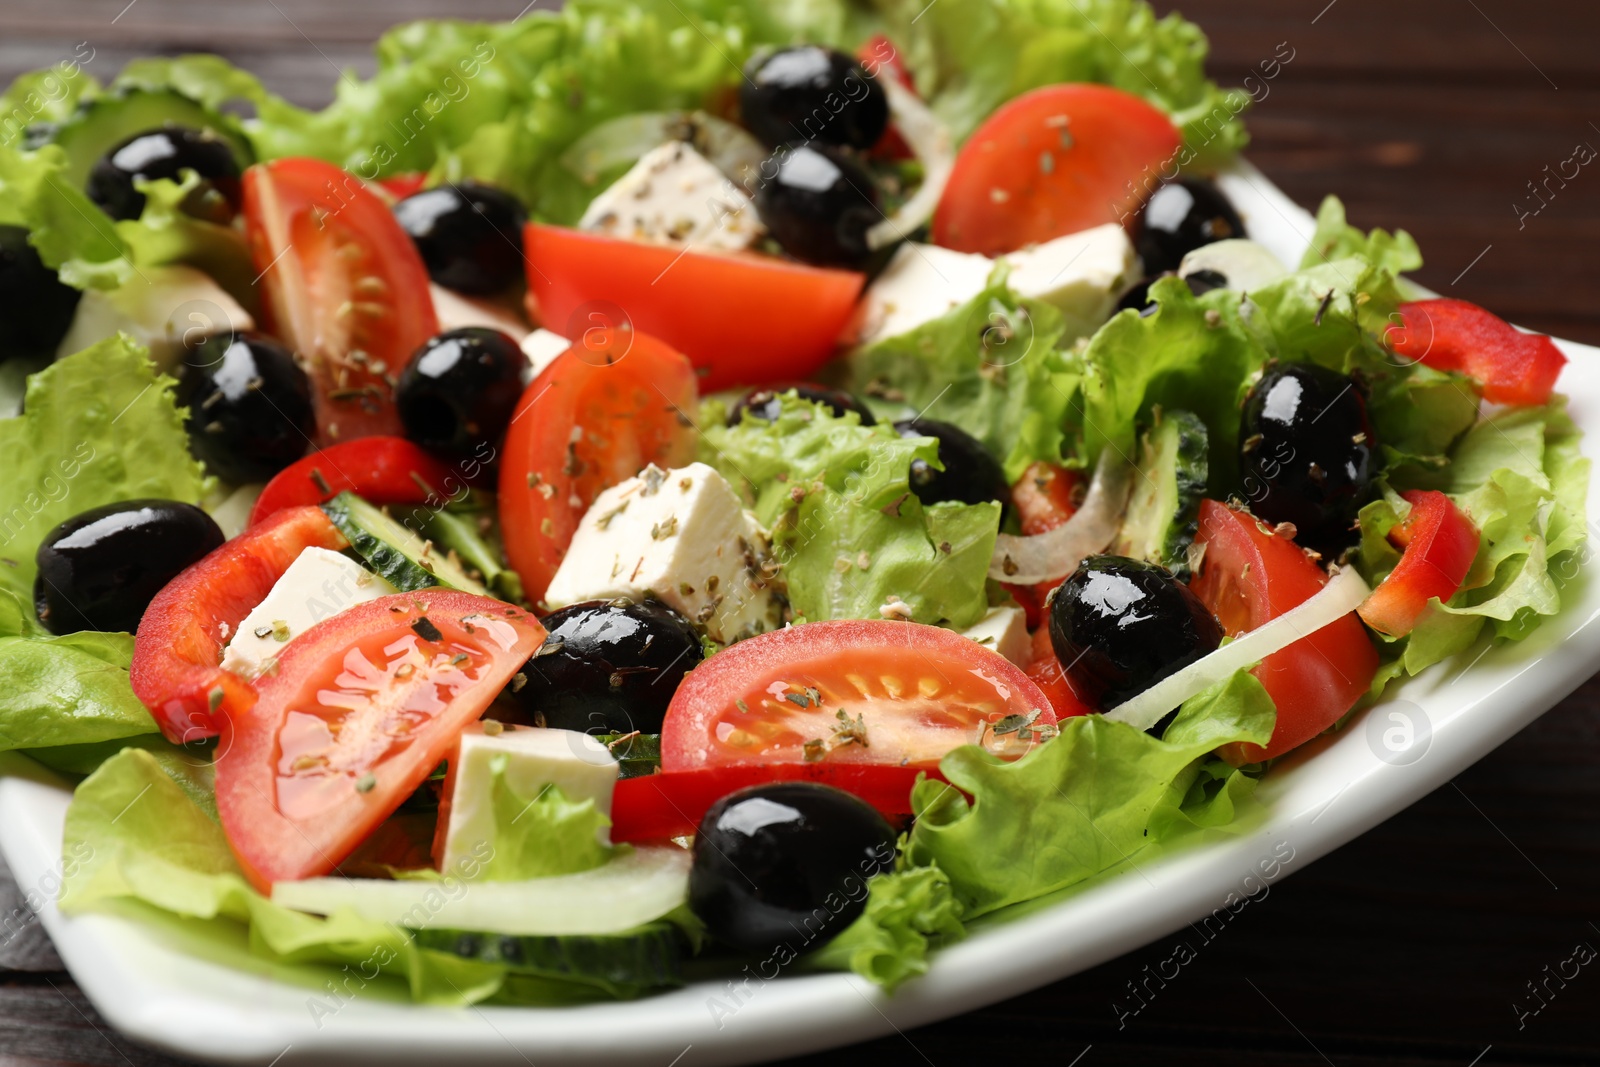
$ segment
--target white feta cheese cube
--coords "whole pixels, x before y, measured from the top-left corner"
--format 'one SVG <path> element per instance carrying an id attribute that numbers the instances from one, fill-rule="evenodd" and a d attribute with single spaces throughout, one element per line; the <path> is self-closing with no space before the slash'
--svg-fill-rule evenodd
<path id="1" fill-rule="evenodd" d="M 72 322 L 56 353 L 59 359 L 123 331 L 149 348 L 151 358 L 163 372 L 171 370 L 183 355 L 185 340 L 219 332 L 240 332 L 255 329 L 255 322 L 248 312 L 206 273 L 184 264 L 144 268 L 115 290 L 86 289 L 79 302 Z"/>
<path id="2" fill-rule="evenodd" d="M 585 733 L 555 729 L 508 727 L 480 722 L 468 726 L 461 735 L 459 750 L 450 764 L 451 790 L 447 798 L 448 812 L 440 812 L 447 824 L 443 854 L 437 857 L 441 870 L 459 872 L 473 867 L 462 861 L 481 852 L 484 842 L 494 842 L 495 828 L 491 761 L 505 756 L 504 782 L 518 797 L 535 800 L 547 786 L 556 786 L 571 801 L 593 800 L 598 810 L 609 816 L 619 766 L 607 747 Z M 602 844 L 610 844 L 608 831 L 603 827 L 596 832 Z"/>
<path id="3" fill-rule="evenodd" d="M 467 296 L 431 282 L 430 291 L 440 332 L 469 327 L 485 327 L 502 331 L 520 343 L 529 335 L 530 328 L 516 311 L 496 302 Z"/>
<path id="4" fill-rule="evenodd" d="M 848 343 L 865 344 L 906 333 L 953 310 L 982 290 L 995 264 L 983 255 L 958 252 L 938 246 L 907 242 L 898 249 L 886 267 L 864 294 Z"/>
<path id="5" fill-rule="evenodd" d="M 579 228 L 639 241 L 690 244 L 706 248 L 734 251 L 748 248 L 764 232 L 750 197 L 688 143 L 672 140 L 649 151 L 626 173 L 591 202 L 579 222 Z"/>
<path id="6" fill-rule="evenodd" d="M 983 618 L 967 630 L 963 631 L 963 635 L 996 652 L 1019 667 L 1026 667 L 1031 659 L 1032 645 L 1026 624 L 1026 615 L 1020 607 L 1008 605 L 990 608 Z"/>
<path id="7" fill-rule="evenodd" d="M 245 617 L 226 649 L 221 664 L 224 669 L 251 678 L 263 672 L 287 642 L 319 622 L 356 605 L 396 592 L 394 586 L 341 554 L 318 547 L 308 547 L 293 562 L 263 600 Z"/>
<path id="8" fill-rule="evenodd" d="M 521 349 L 528 359 L 530 370 L 526 380 L 530 381 L 537 376 L 558 356 L 571 347 L 571 341 L 547 329 L 536 328 L 521 340 Z"/>
<path id="9" fill-rule="evenodd" d="M 713 640 L 726 643 L 781 626 L 781 606 L 769 584 L 775 569 L 766 532 L 744 508 L 736 492 L 716 470 L 701 462 L 666 472 L 654 467 L 602 493 L 584 516 L 545 597 L 552 609 L 588 600 L 624 597 L 638 600 L 650 594 L 703 627 Z"/>
<path id="10" fill-rule="evenodd" d="M 1054 305 L 1066 317 L 1069 335 L 1088 335 L 1110 318 L 1120 295 L 1138 279 L 1141 268 L 1137 252 L 1122 227 L 1112 223 L 1064 236 L 1005 255 L 1012 267 L 1008 282 L 1018 294 Z"/>

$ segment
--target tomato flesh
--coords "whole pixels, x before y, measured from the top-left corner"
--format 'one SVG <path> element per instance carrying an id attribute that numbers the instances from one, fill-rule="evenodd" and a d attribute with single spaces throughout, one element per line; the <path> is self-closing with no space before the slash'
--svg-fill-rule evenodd
<path id="1" fill-rule="evenodd" d="M 507 434 L 499 473 L 499 506 L 507 558 L 520 577 L 528 602 L 538 604 L 559 566 L 584 513 L 603 490 L 633 476 L 651 462 L 665 470 L 691 463 L 697 446 L 690 415 L 697 407 L 694 373 L 686 359 L 664 343 L 639 332 L 622 341 L 614 332 L 586 347 L 581 343 L 558 356 L 530 385 L 519 402 Z"/>
<path id="2" fill-rule="evenodd" d="M 1407 519 L 1390 531 L 1389 540 L 1404 551 L 1401 561 L 1357 609 L 1362 619 L 1376 631 L 1398 638 L 1410 632 L 1432 598 L 1446 603 L 1461 586 L 1478 552 L 1479 532 L 1448 496 L 1440 492 L 1411 490 L 1400 494 L 1412 507 Z"/>
<path id="3" fill-rule="evenodd" d="M 426 270 L 414 244 L 384 203 L 365 184 L 332 164 L 309 158 L 286 158 L 250 167 L 243 176 L 244 221 L 254 263 L 265 289 L 264 318 L 269 331 L 292 345 L 313 380 L 319 441 L 329 443 L 379 434 L 400 435 L 401 427 L 393 400 L 393 382 L 417 348 L 439 331 Z"/>
<path id="4" fill-rule="evenodd" d="M 456 744 L 461 729 L 478 717 L 544 640 L 545 630 L 532 615 L 490 598 L 439 589 L 372 600 L 326 620 L 290 641 L 278 655 L 276 672 L 257 681 L 259 698 L 251 709 L 224 718 L 216 765 L 217 808 L 234 854 L 253 885 L 267 893 L 274 882 L 329 874 L 430 775 Z"/>
<path id="5" fill-rule="evenodd" d="M 1387 329 L 1385 338 L 1395 353 L 1439 370 L 1462 372 L 1480 384 L 1485 400 L 1515 406 L 1538 406 L 1547 403 L 1567 359 L 1548 336 L 1523 333 L 1489 311 L 1465 301 L 1443 298 L 1406 303 L 1398 309 L 1402 323 Z"/>
<path id="6" fill-rule="evenodd" d="M 1182 136 L 1163 112 L 1136 96 L 1102 85 L 1074 83 L 1046 86 L 1021 95 L 994 112 L 962 146 L 933 219 L 934 243 L 961 251 L 995 256 L 1110 222 L 1124 223 L 1134 215 L 1159 181 L 1160 172 L 1181 146 Z"/>
<path id="7" fill-rule="evenodd" d="M 134 694 L 148 708 L 167 740 L 182 744 L 217 736 L 220 718 L 246 710 L 256 701 L 256 691 L 248 681 L 219 667 L 224 647 L 237 628 L 306 547 L 319 547 L 337 551 L 347 547 L 347 542 L 318 507 L 285 509 L 227 542 L 174 578 L 151 602 L 139 624 L 129 677 Z"/>
<path id="8" fill-rule="evenodd" d="M 1307 601 L 1327 583 L 1327 573 L 1291 541 L 1275 534 L 1251 515 L 1208 499 L 1202 502 L 1196 543 L 1205 549 L 1191 588 L 1232 637 L 1253 629 Z M 1269 656 L 1252 672 L 1275 701 L 1278 719 L 1267 747 L 1244 744 L 1226 745 L 1219 753 L 1236 765 L 1270 759 L 1316 737 L 1349 711 L 1368 689 L 1379 665 L 1377 653 L 1354 612 Z"/>
<path id="9" fill-rule="evenodd" d="M 564 336 L 574 336 L 591 327 L 594 315 L 617 309 L 626 315 L 634 330 L 653 335 L 688 357 L 700 373 L 699 386 L 707 392 L 743 385 L 808 378 L 834 354 L 837 341 L 849 321 L 865 280 L 861 273 L 807 266 L 753 253 L 715 253 L 628 240 L 530 222 L 525 233 L 529 311 L 535 321 Z"/>
<path id="10" fill-rule="evenodd" d="M 263 490 L 252 509 L 249 522 L 253 525 L 286 508 L 324 503 L 347 489 L 378 505 L 407 505 L 452 499 L 467 489 L 466 483 L 449 468 L 412 443 L 400 437 L 376 436 L 331 446 L 302 459 L 275 475 Z"/>
<path id="11" fill-rule="evenodd" d="M 992 727 L 1009 716 L 1031 717 L 1041 727 L 1056 722 L 1050 703 L 1027 676 L 1004 658 L 951 630 L 905 622 L 841 620 L 790 627 L 739 642 L 708 660 L 684 679 L 667 710 L 662 737 L 662 768 L 669 772 L 733 764 L 798 764 L 819 768 L 843 764 L 883 765 L 931 770 L 953 747 L 979 742 L 1000 756 L 1021 756 L 1036 738 L 1014 730 L 997 736 Z"/>

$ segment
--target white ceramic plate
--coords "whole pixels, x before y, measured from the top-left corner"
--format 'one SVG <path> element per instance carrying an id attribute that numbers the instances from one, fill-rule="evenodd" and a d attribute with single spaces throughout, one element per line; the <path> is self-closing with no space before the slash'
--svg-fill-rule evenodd
<path id="1" fill-rule="evenodd" d="M 196 1059 L 243 1064 L 293 1063 L 623 1065 L 703 1067 L 759 1061 L 872 1038 L 978 1008 L 1099 964 L 1196 921 L 1205 930 L 1226 924 L 1227 906 L 1350 840 L 1449 780 L 1560 700 L 1592 673 L 1600 655 L 1600 588 L 1578 573 L 1564 591 L 1567 609 L 1521 644 L 1476 648 L 1406 684 L 1343 731 L 1307 746 L 1269 774 L 1259 790 L 1270 816 L 1254 831 L 1142 863 L 976 932 L 970 939 L 939 954 L 930 973 L 890 998 L 854 975 L 829 974 L 708 982 L 637 1002 L 558 1009 L 427 1009 L 356 994 L 346 1002 L 274 979 L 264 963 L 251 972 L 208 962 L 182 951 L 178 934 L 108 914 L 65 918 L 48 902 L 39 915 L 79 985 L 113 1026 L 139 1041 Z M 50 897 L 59 879 L 61 832 L 69 792 L 23 759 L 0 760 L 0 845 L 21 887 Z M 1223 180 L 1253 234 L 1294 265 L 1311 236 L 1312 219 L 1251 167 L 1241 166 Z M 1563 343 L 1570 362 L 1561 380 L 1591 456 L 1600 455 L 1600 350 Z"/>

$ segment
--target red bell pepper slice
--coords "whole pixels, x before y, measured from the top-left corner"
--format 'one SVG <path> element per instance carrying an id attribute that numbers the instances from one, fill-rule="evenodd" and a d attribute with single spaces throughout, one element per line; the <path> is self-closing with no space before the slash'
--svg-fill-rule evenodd
<path id="1" fill-rule="evenodd" d="M 309 546 L 342 551 L 348 543 L 318 507 L 306 506 L 282 511 L 226 543 L 178 575 L 151 602 L 139 624 L 130 670 L 131 687 L 170 742 L 184 744 L 217 735 L 219 715 L 239 714 L 254 705 L 257 693 L 247 680 L 218 666 L 225 646 L 243 619 L 268 593 L 294 560 Z"/>
<path id="2" fill-rule="evenodd" d="M 1460 372 L 1477 381 L 1488 401 L 1515 406 L 1537 406 L 1547 403 L 1566 359 L 1548 336 L 1523 333 L 1489 311 L 1468 302 L 1451 299 L 1434 299 L 1402 304 L 1398 312 L 1403 324 L 1389 327 L 1385 339 L 1397 354 L 1438 370 Z"/>
<path id="3" fill-rule="evenodd" d="M 256 501 L 249 518 L 252 526 L 283 509 L 324 503 L 347 489 L 378 505 L 412 505 L 456 499 L 488 466 L 469 459 L 458 473 L 406 439 L 390 436 L 374 436 L 337 444 L 299 460 L 273 477 Z"/>
<path id="4" fill-rule="evenodd" d="M 1408 517 L 1389 532 L 1389 541 L 1405 551 L 1399 563 L 1357 609 L 1361 618 L 1372 629 L 1395 638 L 1409 633 L 1432 598 L 1447 602 L 1461 586 L 1478 552 L 1480 533 L 1447 495 L 1437 491 L 1413 491 L 1400 494 L 1412 505 Z"/>

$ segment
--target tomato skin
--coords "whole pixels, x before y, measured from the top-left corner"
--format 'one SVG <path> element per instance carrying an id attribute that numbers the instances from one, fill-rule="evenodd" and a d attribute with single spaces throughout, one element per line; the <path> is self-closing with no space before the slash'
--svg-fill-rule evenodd
<path id="1" fill-rule="evenodd" d="M 892 822 L 913 814 L 910 795 L 918 777 L 923 774 L 942 780 L 936 769 L 865 764 L 825 763 L 777 763 L 709 766 L 618 780 L 613 797 L 611 834 L 613 841 L 649 841 L 693 834 L 710 805 L 740 788 L 776 781 L 806 780 L 836 787 L 865 800 Z"/>
<path id="2" fill-rule="evenodd" d="M 1092 714 L 1096 710 L 1079 699 L 1059 661 L 1052 651 L 1045 657 L 1037 659 L 1027 667 L 1025 674 L 1035 683 L 1048 699 L 1058 721 L 1080 715 Z"/>
<path id="3" fill-rule="evenodd" d="M 223 718 L 250 709 L 257 697 L 252 683 L 218 666 L 229 637 L 306 547 L 318 547 L 339 551 L 348 544 L 318 507 L 299 507 L 284 510 L 227 542 L 180 574 L 152 599 L 138 627 L 129 678 L 135 695 L 149 709 L 166 739 L 180 745 L 217 735 Z M 214 706 L 213 693 L 221 693 Z"/>
<path id="4" fill-rule="evenodd" d="M 1405 551 L 1399 563 L 1358 608 L 1358 615 L 1374 630 L 1396 638 L 1410 632 L 1432 598 L 1447 602 L 1460 587 L 1477 555 L 1480 539 L 1479 532 L 1448 496 L 1440 492 L 1411 490 L 1400 494 L 1413 508 L 1405 520 L 1390 531 L 1389 540 Z"/>
<path id="5" fill-rule="evenodd" d="M 1027 536 L 1036 536 L 1063 525 L 1077 511 L 1081 473 L 1039 460 L 1028 467 L 1011 491 L 1013 505 L 1018 515 L 1021 532 Z M 1030 629 L 1040 627 L 1044 621 L 1044 607 L 1049 593 L 1066 579 L 1062 579 L 1025 586 L 1002 583 L 1023 608 Z"/>
<path id="6" fill-rule="evenodd" d="M 1073 83 L 1045 86 L 1019 96 L 995 111 L 963 145 L 933 219 L 933 242 L 956 250 L 994 256 L 1110 222 L 1123 223 L 1137 211 L 1181 146 L 1182 136 L 1163 112 L 1138 97 L 1103 85 Z"/>
<path id="7" fill-rule="evenodd" d="M 507 433 L 499 473 L 499 510 L 508 560 L 520 576 L 527 602 L 538 604 L 556 572 L 585 510 L 604 489 L 633 476 L 651 462 L 666 470 L 693 462 L 697 445 L 689 413 L 697 409 L 694 373 L 685 357 L 650 335 L 634 332 L 630 339 L 608 338 L 611 348 L 572 347 L 557 357 L 528 387 L 518 404 Z M 585 431 L 577 443 L 570 436 L 579 426 Z"/>
<path id="8" fill-rule="evenodd" d="M 1465 301 L 1441 298 L 1401 304 L 1398 314 L 1402 322 L 1386 330 L 1385 339 L 1395 353 L 1438 370 L 1462 372 L 1482 386 L 1484 398 L 1495 403 L 1517 406 L 1537 406 L 1547 404 L 1566 359 L 1548 336 L 1523 333 L 1489 311 Z"/>
<path id="9" fill-rule="evenodd" d="M 534 320 L 567 337 L 582 332 L 589 320 L 572 321 L 595 302 L 607 302 L 622 310 L 636 331 L 651 334 L 690 358 L 702 376 L 697 381 L 704 392 L 785 380 L 806 380 L 834 354 L 837 341 L 849 321 L 866 278 L 861 273 L 807 266 L 752 253 L 721 254 L 633 241 L 529 222 L 524 241 L 528 272 L 528 309 Z"/>
<path id="10" fill-rule="evenodd" d="M 426 184 L 427 176 L 426 172 L 408 172 L 377 180 L 374 184 L 395 201 L 399 201 L 421 191 Z"/>
<path id="11" fill-rule="evenodd" d="M 330 446 L 301 459 L 271 478 L 254 505 L 249 520 L 251 526 L 286 508 L 322 504 L 342 491 L 351 490 L 376 505 L 422 504 L 432 500 L 452 499 L 467 488 L 451 469 L 408 440 L 399 437 L 375 436 Z"/>
<path id="12" fill-rule="evenodd" d="M 378 196 L 359 180 L 330 163 L 308 158 L 286 158 L 252 166 L 243 175 L 244 222 L 254 264 L 264 288 L 263 313 L 268 330 L 292 346 L 313 380 L 319 441 L 327 444 L 378 434 L 400 435 L 401 427 L 393 401 L 393 382 L 417 348 L 439 331 L 426 271 L 416 247 Z"/>
<path id="13" fill-rule="evenodd" d="M 1028 677 L 1006 659 L 951 630 L 907 622 L 875 620 L 835 620 L 785 628 L 738 642 L 701 664 L 682 680 L 666 713 L 662 734 L 662 769 L 668 773 L 707 766 L 800 764 L 820 769 L 833 764 L 887 765 L 932 771 L 949 750 L 978 740 L 980 720 L 992 723 L 1009 714 L 1039 713 L 1038 725 L 1052 725 L 1056 719 L 1049 702 Z M 864 719 L 867 743 L 830 745 L 807 761 L 806 741 L 829 740 L 838 728 L 838 710 Z"/>
<path id="14" fill-rule="evenodd" d="M 1236 636 L 1286 612 L 1316 594 L 1327 581 L 1327 574 L 1293 542 L 1275 534 L 1252 516 L 1207 499 L 1201 505 L 1196 543 L 1206 549 L 1190 588 L 1217 617 L 1228 635 Z M 1366 693 L 1377 670 L 1378 654 L 1355 612 L 1269 656 L 1252 672 L 1277 704 L 1277 722 L 1268 746 L 1238 744 L 1225 746 L 1218 753 L 1237 766 L 1272 758 L 1316 737 L 1344 715 Z"/>
<path id="15" fill-rule="evenodd" d="M 424 781 L 456 745 L 462 728 L 477 718 L 544 640 L 545 630 L 532 615 L 490 598 L 441 589 L 378 598 L 326 619 L 289 642 L 278 655 L 278 670 L 256 682 L 259 699 L 250 709 L 225 717 L 215 766 L 218 811 L 235 857 L 253 885 L 267 893 L 274 882 L 329 874 Z M 424 616 L 440 636 L 435 642 L 416 630 Z M 366 691 L 384 698 L 355 704 Z M 342 727 L 330 734 L 329 721 Z"/>

